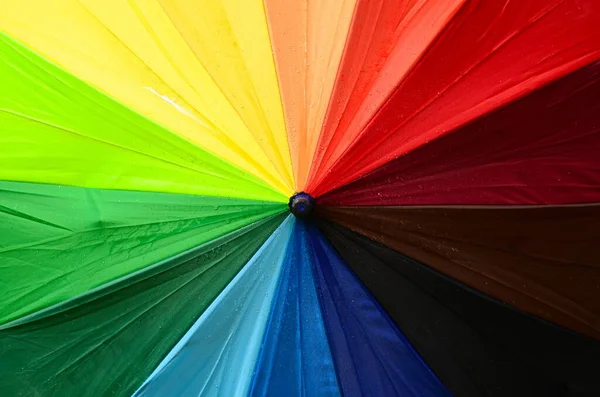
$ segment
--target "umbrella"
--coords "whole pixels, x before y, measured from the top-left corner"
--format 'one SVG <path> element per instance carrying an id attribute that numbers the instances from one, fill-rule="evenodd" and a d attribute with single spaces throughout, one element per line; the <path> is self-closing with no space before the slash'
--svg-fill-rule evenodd
<path id="1" fill-rule="evenodd" d="M 0 3 L 0 396 L 331 396 L 530 397 L 600 396 L 600 37 L 600 3 L 596 0 L 24 0 Z"/>

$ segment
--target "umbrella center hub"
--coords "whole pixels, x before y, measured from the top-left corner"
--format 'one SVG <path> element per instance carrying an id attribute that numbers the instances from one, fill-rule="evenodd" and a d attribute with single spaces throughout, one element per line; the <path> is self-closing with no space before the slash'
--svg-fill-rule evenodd
<path id="1" fill-rule="evenodd" d="M 313 211 L 315 206 L 315 202 L 313 198 L 309 194 L 302 192 L 294 194 L 290 199 L 289 204 L 290 212 L 297 217 L 304 218 L 308 217 Z"/>

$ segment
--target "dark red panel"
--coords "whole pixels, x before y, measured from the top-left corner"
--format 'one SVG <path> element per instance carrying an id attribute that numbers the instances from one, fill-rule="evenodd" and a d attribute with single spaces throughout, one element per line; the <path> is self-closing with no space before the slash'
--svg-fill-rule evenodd
<path id="1" fill-rule="evenodd" d="M 518 207 L 514 206 L 432 207 L 317 207 L 318 214 L 392 248 L 500 301 L 514 306 L 524 311 L 600 340 L 600 250 L 597 245 L 600 240 L 600 205 L 582 205 L 578 206 L 540 206 Z"/>
<path id="2" fill-rule="evenodd" d="M 493 113 L 413 151 L 357 181 L 319 198 L 321 203 L 341 205 L 486 204 L 552 204 L 600 202 L 600 62 L 579 70 Z"/>
<path id="3" fill-rule="evenodd" d="M 394 159 L 542 86 L 600 58 L 600 2 L 596 0 L 539 0 L 517 1 L 495 0 L 468 0 L 398 86 L 386 103 L 330 170 L 322 170 L 320 181 L 312 181 L 308 190 L 316 196 L 348 183 Z"/>

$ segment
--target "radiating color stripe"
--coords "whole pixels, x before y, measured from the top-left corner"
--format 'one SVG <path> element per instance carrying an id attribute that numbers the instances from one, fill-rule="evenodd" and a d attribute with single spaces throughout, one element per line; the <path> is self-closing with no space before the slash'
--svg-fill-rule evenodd
<path id="1" fill-rule="evenodd" d="M 293 190 L 291 165 L 279 93 L 262 0 L 102 0 L 24 0 L 0 4 L 0 30 L 16 38 L 75 75 L 146 116 L 200 146 L 262 179 L 287 195 Z M 140 142 L 136 147 L 139 151 L 146 146 Z"/>
<path id="2" fill-rule="evenodd" d="M 282 215 L 250 225 L 209 243 L 101 288 L 93 292 L 63 303 L 45 312 L 40 312 L 9 327 L 0 327 L 0 387 L 4 396 L 69 396 L 96 397 L 100 396 L 129 397 L 139 386 L 202 313 L 282 221 Z"/>
<path id="3" fill-rule="evenodd" d="M 285 197 L 261 181 L 210 154 L 125 107 L 40 57 L 0 32 L 0 153 L 0 180 L 11 180 L 63 184 L 99 188 L 156 191 L 254 198 L 285 201 Z"/>
<path id="4" fill-rule="evenodd" d="M 465 0 L 357 0 L 356 8 L 332 95 L 310 173 L 310 190 L 314 185 L 316 180 L 320 179 L 358 136 L 388 98 L 394 89 L 420 59 L 432 42 Z"/>
<path id="5" fill-rule="evenodd" d="M 597 246 L 600 236 L 600 204 L 589 205 L 557 206 L 459 206 L 436 207 L 432 206 L 366 207 L 318 207 L 321 215 L 413 258 L 477 290 L 534 315 L 584 334 L 600 339 L 600 303 L 599 297 L 600 276 L 600 251 Z"/>
<path id="6" fill-rule="evenodd" d="M 529 315 L 451 279 L 416 261 L 338 225 L 325 221 L 319 221 L 319 228 L 402 331 L 425 361 L 454 395 L 465 397 L 541 397 L 570 394 L 566 390 L 591 396 L 600 394 L 600 380 L 597 375 L 597 359 L 600 355 L 600 342 Z"/>
<path id="7" fill-rule="evenodd" d="M 264 0 L 278 73 L 294 170 L 297 191 L 302 191 L 305 187 L 307 177 L 328 105 L 354 9 L 356 0 Z"/>
<path id="8" fill-rule="evenodd" d="M 299 231 L 304 242 L 303 255 L 312 256 L 306 259 L 312 261 L 319 296 L 335 366 L 343 395 L 348 396 L 450 397 L 451 395 L 415 351 L 412 346 L 366 289 L 352 273 L 314 226 L 308 225 Z"/>
<path id="9" fill-rule="evenodd" d="M 257 358 L 285 257 L 285 253 L 292 229 L 293 219 L 288 217 L 199 319 L 137 392 L 134 396 L 182 396 L 246 396 L 249 391 Z"/>
<path id="10" fill-rule="evenodd" d="M 105 283 L 121 277 L 261 219 L 285 211 L 285 205 L 245 200 L 167 194 L 91 189 L 51 185 L 10 182 L 0 182 L 0 285 L 0 324 L 76 296 Z"/>
<path id="11" fill-rule="evenodd" d="M 386 101 L 358 136 L 350 134 L 343 144 L 334 145 L 339 156 L 326 156 L 332 167 L 322 167 L 318 179 L 310 183 L 309 191 L 317 196 L 352 181 L 405 154 L 517 99 L 600 58 L 600 3 L 596 0 L 531 0 L 526 2 L 474 0 L 465 3 L 432 43 L 420 59 L 397 85 Z"/>
<path id="12" fill-rule="evenodd" d="M 600 202 L 600 95 L 600 62 L 596 62 L 564 77 L 502 108 L 428 144 L 422 146 L 357 181 L 319 198 L 319 203 L 329 205 L 388 205 L 511 204 L 572 204 Z"/>
<path id="13" fill-rule="evenodd" d="M 331 397 L 340 396 L 340 392 L 315 286 L 311 257 L 303 253 L 311 250 L 302 234 L 303 226 L 296 224 L 292 232 L 290 243 L 287 250 L 281 278 L 278 286 L 257 365 L 254 371 L 253 384 L 250 395 L 254 396 L 291 397 L 316 396 Z"/>

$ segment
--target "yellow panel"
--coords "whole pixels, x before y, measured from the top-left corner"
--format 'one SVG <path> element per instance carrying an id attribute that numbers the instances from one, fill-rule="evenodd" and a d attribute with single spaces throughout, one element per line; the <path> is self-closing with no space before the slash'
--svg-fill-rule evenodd
<path id="1" fill-rule="evenodd" d="M 198 145 L 257 176 L 286 194 L 292 193 L 291 164 L 267 28 L 261 0 L 160 1 L 156 0 L 0 0 L 0 29 L 18 39 L 80 78 L 90 83 L 139 112 L 165 126 Z"/>
<path id="2" fill-rule="evenodd" d="M 293 187 L 292 169 L 279 90 L 264 8 L 261 0 L 160 0 L 162 5 L 192 49 L 249 127 L 263 149 L 273 161 L 282 176 Z"/>

